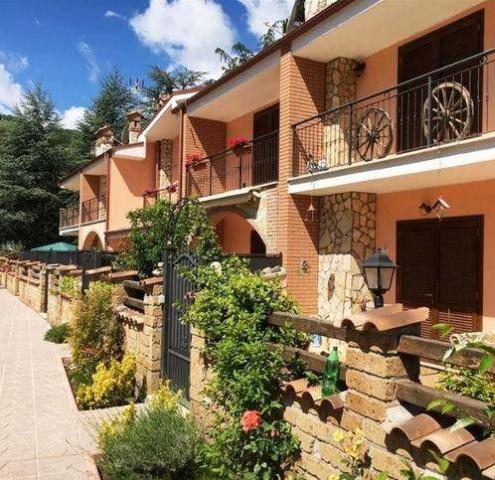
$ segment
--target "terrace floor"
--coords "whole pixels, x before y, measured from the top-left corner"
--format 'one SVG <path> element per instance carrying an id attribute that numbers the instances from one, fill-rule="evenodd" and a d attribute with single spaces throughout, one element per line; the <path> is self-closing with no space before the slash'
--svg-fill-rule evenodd
<path id="1" fill-rule="evenodd" d="M 0 289 L 0 479 L 34 479 L 52 480 L 99 479 L 92 457 L 96 450 L 93 431 L 97 420 L 92 412 L 78 412 L 60 359 L 64 352 L 64 347 L 43 341 L 44 332 L 50 327 L 47 322 L 5 290 Z"/>

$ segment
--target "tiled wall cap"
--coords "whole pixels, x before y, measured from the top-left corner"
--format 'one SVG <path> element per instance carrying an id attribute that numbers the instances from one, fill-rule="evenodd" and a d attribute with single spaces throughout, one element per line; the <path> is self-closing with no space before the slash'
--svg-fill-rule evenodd
<path id="1" fill-rule="evenodd" d="M 488 438 L 480 442 L 474 442 L 466 446 L 461 447 L 453 451 L 446 455 L 446 458 L 451 461 L 461 463 L 465 461 L 470 461 L 477 465 L 481 470 L 487 469 L 495 464 L 495 438 Z"/>
<path id="2" fill-rule="evenodd" d="M 403 423 L 392 428 L 391 433 L 392 434 L 399 432 L 405 435 L 408 439 L 411 442 L 441 429 L 440 424 L 432 417 L 426 413 L 422 413 L 410 419 Z"/>
<path id="3" fill-rule="evenodd" d="M 424 449 L 426 451 L 431 449 L 436 450 L 443 455 L 448 452 L 476 441 L 474 437 L 467 429 L 460 429 L 455 431 L 451 431 L 450 428 L 445 428 L 434 432 L 411 442 L 413 446 Z"/>
<path id="4" fill-rule="evenodd" d="M 380 309 L 376 309 L 359 313 L 353 314 L 349 316 L 335 321 L 333 326 L 340 327 L 347 327 L 356 328 L 360 326 L 374 318 L 377 318 L 392 314 L 399 312 L 403 310 L 402 304 L 394 304 L 392 305 L 387 305 Z"/>

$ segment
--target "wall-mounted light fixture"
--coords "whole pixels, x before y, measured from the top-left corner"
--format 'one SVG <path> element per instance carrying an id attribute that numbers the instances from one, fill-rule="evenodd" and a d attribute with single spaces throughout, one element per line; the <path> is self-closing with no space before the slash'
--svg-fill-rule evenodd
<path id="1" fill-rule="evenodd" d="M 449 203 L 440 196 L 437 201 L 432 205 L 430 205 L 424 202 L 419 205 L 419 209 L 423 211 L 425 215 L 431 214 L 433 211 L 439 219 L 443 218 L 446 212 L 450 207 Z"/>

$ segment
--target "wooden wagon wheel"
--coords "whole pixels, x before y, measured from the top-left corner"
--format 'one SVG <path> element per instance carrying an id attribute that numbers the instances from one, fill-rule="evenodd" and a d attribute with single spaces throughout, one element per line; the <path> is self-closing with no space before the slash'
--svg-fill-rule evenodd
<path id="1" fill-rule="evenodd" d="M 360 119 L 357 126 L 356 133 L 356 149 L 361 159 L 368 161 L 378 158 L 385 157 L 390 151 L 393 141 L 392 123 L 387 112 L 380 108 L 371 107 L 367 109 Z"/>
<path id="2" fill-rule="evenodd" d="M 431 108 L 431 140 L 436 144 L 454 140 L 460 139 L 468 135 L 471 131 L 474 115 L 474 104 L 469 90 L 464 86 L 458 82 L 444 82 L 433 88 L 431 96 L 431 107 L 429 98 L 424 102 L 422 115 L 423 131 L 426 138 L 429 138 L 430 129 L 429 126 L 429 113 Z"/>

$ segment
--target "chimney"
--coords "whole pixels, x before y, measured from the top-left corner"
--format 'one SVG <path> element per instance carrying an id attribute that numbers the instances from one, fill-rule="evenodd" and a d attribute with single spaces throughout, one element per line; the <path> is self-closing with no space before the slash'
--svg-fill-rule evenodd
<path id="1" fill-rule="evenodd" d="M 110 149 L 114 146 L 114 133 L 109 125 L 105 125 L 96 131 L 95 135 L 95 139 L 92 145 L 92 153 L 95 157 L 105 152 Z"/>
<path id="2" fill-rule="evenodd" d="M 138 143 L 138 138 L 142 130 L 142 122 L 144 117 L 139 111 L 135 110 L 127 113 L 128 125 L 129 139 L 128 144 Z"/>

